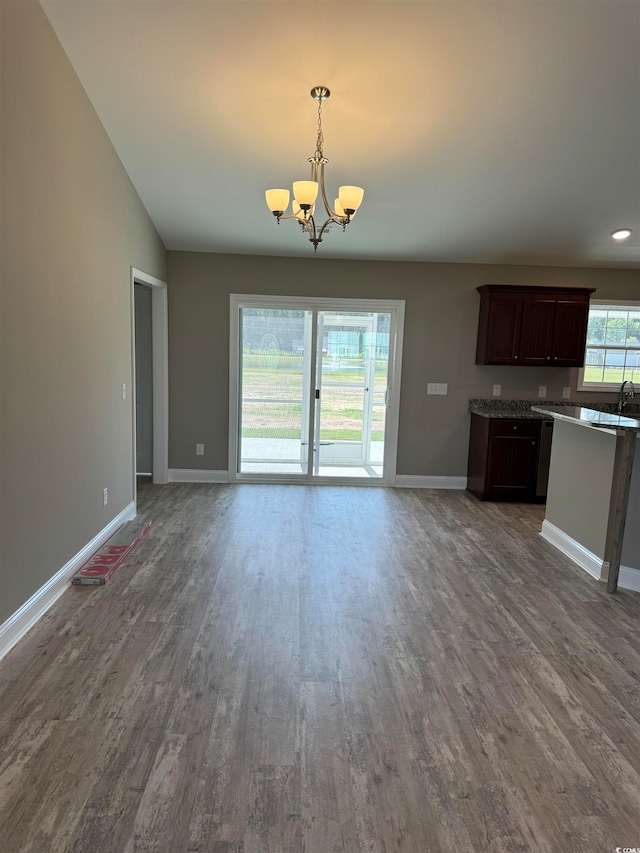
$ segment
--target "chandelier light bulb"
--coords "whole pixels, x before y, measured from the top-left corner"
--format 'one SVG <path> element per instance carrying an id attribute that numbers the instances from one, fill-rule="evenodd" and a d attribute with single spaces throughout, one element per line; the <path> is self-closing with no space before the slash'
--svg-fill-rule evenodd
<path id="1" fill-rule="evenodd" d="M 364 189 L 354 186 L 341 186 L 339 189 L 339 200 L 345 213 L 352 215 L 360 206 L 362 202 L 364 194 Z"/>
<path id="2" fill-rule="evenodd" d="M 270 189 L 265 192 L 266 203 L 269 209 L 276 215 L 280 214 L 281 216 L 287 209 L 289 204 L 290 194 L 289 190 L 285 189 Z"/>
<path id="3" fill-rule="evenodd" d="M 304 210 L 307 205 L 309 210 L 315 203 L 318 193 L 318 181 L 297 181 L 293 183 L 293 190 L 294 198 L 302 208 Z"/>

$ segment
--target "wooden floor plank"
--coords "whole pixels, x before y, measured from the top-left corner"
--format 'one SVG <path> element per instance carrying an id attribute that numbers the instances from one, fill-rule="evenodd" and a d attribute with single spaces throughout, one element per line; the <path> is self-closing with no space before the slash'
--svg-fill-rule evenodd
<path id="1" fill-rule="evenodd" d="M 263 485 L 145 485 L 139 490 L 139 516 L 154 526 L 105 588 L 70 589 L 3 662 L 0 677 L 0 836 L 2 853 L 176 853 L 457 853 L 606 851 L 640 844 L 640 595 L 622 591 L 613 597 L 539 536 L 543 507 L 479 502 L 465 492 Z"/>

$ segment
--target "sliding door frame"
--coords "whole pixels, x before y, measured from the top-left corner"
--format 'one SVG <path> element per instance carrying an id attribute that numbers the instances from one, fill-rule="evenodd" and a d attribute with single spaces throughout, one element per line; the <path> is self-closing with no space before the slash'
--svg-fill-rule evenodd
<path id="1" fill-rule="evenodd" d="M 230 483 L 251 482 L 268 482 L 331 485 L 395 486 L 396 479 L 400 389 L 403 345 L 405 300 L 394 300 L 288 296 L 276 296 L 248 294 L 230 294 L 229 404 L 229 437 L 228 474 Z M 240 339 L 240 308 L 266 308 L 286 310 L 313 311 L 328 311 L 388 313 L 392 315 L 394 334 L 390 340 L 387 383 L 389 389 L 389 405 L 386 417 L 383 474 L 381 478 L 309 476 L 313 465 L 312 452 L 308 461 L 307 476 L 294 477 L 289 474 L 238 474 L 238 450 L 240 443 L 239 393 L 241 386 L 239 349 Z M 311 382 L 309 436 L 310 441 L 315 425 L 315 405 L 317 333 L 317 322 L 312 323 Z"/>

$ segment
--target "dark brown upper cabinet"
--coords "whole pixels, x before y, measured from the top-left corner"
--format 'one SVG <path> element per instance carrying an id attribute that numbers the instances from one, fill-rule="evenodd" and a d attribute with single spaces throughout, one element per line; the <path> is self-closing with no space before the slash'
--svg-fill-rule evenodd
<path id="1" fill-rule="evenodd" d="M 502 285 L 485 285 L 477 288 L 481 299 L 476 358 L 476 364 L 568 367 L 583 366 L 584 360 L 590 296 L 596 289 L 579 288 L 525 287 Z"/>

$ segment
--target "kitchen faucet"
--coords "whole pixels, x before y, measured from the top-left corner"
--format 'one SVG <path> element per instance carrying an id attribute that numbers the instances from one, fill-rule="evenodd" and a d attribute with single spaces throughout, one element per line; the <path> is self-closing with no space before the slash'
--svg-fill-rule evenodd
<path id="1" fill-rule="evenodd" d="M 633 382 L 630 380 L 625 380 L 620 387 L 618 405 L 617 411 L 620 416 L 623 412 L 625 406 L 629 400 L 635 398 L 635 390 Z M 624 387 L 628 385 L 631 387 L 628 390 Z"/>

